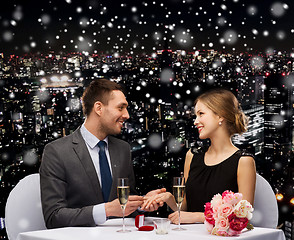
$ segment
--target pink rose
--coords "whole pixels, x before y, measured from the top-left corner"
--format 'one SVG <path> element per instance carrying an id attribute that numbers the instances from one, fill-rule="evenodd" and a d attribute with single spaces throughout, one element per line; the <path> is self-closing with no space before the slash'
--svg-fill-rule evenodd
<path id="1" fill-rule="evenodd" d="M 238 202 L 242 200 L 242 194 L 240 193 L 234 193 L 230 191 L 225 191 L 222 196 L 224 204 L 225 203 L 227 203 L 233 205 L 237 204 Z"/>
<path id="2" fill-rule="evenodd" d="M 214 227 L 214 225 L 209 223 L 210 222 L 204 221 L 204 225 L 205 225 L 207 230 L 208 230 L 209 233 L 211 233 Z"/>
<path id="3" fill-rule="evenodd" d="M 205 207 L 205 211 L 208 210 L 212 209 L 211 204 L 212 203 L 208 202 L 203 206 Z"/>
<path id="4" fill-rule="evenodd" d="M 218 229 L 220 231 L 227 231 L 230 225 L 227 217 L 220 216 L 220 217 L 216 219 L 215 224 L 215 225 Z"/>
<path id="5" fill-rule="evenodd" d="M 241 231 L 246 227 L 248 223 L 248 219 L 246 218 L 241 218 L 237 217 L 234 213 L 232 214 L 228 217 L 229 225 L 230 228 L 235 231 Z"/>
<path id="6" fill-rule="evenodd" d="M 238 231 L 232 230 L 230 227 L 228 231 L 228 236 L 236 236 L 241 234 L 241 231 Z"/>
<path id="7" fill-rule="evenodd" d="M 225 196 L 229 194 L 231 195 L 234 194 L 232 191 L 227 190 L 223 192 L 222 194 L 222 198 L 223 200 Z"/>
<path id="8" fill-rule="evenodd" d="M 215 224 L 215 220 L 213 216 L 213 210 L 211 206 L 211 203 L 206 203 L 205 206 L 205 212 L 204 210 L 205 219 L 207 222 L 213 225 Z"/>
<path id="9" fill-rule="evenodd" d="M 233 211 L 233 207 L 232 205 L 228 203 L 225 203 L 220 206 L 219 207 L 217 212 L 218 214 L 218 216 L 228 217 L 232 212 Z"/>
<path id="10" fill-rule="evenodd" d="M 227 231 L 221 230 L 217 230 L 216 233 L 216 235 L 221 236 L 228 236 L 228 235 Z"/>
<path id="11" fill-rule="evenodd" d="M 234 196 L 234 202 L 232 204 L 234 205 L 241 201 L 243 197 L 242 193 L 235 193 Z"/>
<path id="12" fill-rule="evenodd" d="M 214 227 L 211 232 L 212 235 L 217 235 L 217 233 L 219 229 L 216 227 Z"/>
<path id="13" fill-rule="evenodd" d="M 217 212 L 218 207 L 223 203 L 222 200 L 222 196 L 220 194 L 216 194 L 216 196 L 215 194 L 211 201 L 211 206 L 215 212 L 216 210 Z"/>

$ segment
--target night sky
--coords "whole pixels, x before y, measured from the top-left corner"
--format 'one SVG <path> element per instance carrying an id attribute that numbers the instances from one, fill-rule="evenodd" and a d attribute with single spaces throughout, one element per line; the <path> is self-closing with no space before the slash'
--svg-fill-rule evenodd
<path id="1" fill-rule="evenodd" d="M 144 53 L 149 54 L 163 48 L 167 42 L 171 49 L 183 49 L 189 51 L 193 51 L 201 49 L 208 49 L 223 50 L 227 52 L 238 51 L 270 52 L 274 49 L 290 51 L 294 48 L 294 7 L 292 1 L 250 0 L 150 0 L 146 1 L 136 0 L 82 0 L 11 0 L 1 1 L 0 18 L 0 53 L 8 54 L 45 53 L 51 51 L 67 53 L 73 51 L 79 52 L 119 54 L 118 55 Z"/>

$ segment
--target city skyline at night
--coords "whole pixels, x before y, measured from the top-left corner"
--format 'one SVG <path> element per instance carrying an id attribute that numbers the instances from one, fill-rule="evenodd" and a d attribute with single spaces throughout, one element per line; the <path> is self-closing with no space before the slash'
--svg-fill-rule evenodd
<path id="1" fill-rule="evenodd" d="M 157 55 L 140 57 L 101 55 L 85 55 L 78 53 L 63 55 L 51 53 L 40 56 L 13 57 L 9 59 L 2 59 L 0 63 L 3 70 L 1 73 L 2 101 L 0 105 L 1 127 L 1 166 L 3 177 L 2 186 L 6 180 L 5 176 L 11 174 L 10 169 L 18 168 L 24 165 L 38 166 L 45 144 L 58 138 L 70 134 L 83 122 L 83 117 L 80 98 L 84 88 L 95 78 L 105 77 L 125 85 L 131 118 L 127 122 L 120 137 L 131 143 L 138 190 L 143 194 L 148 190 L 161 186 L 169 186 L 171 177 L 183 171 L 185 152 L 190 148 L 203 146 L 208 143 L 199 140 L 196 128 L 193 124 L 194 118 L 193 102 L 198 95 L 208 89 L 216 87 L 225 87 L 237 96 L 246 115 L 250 117 L 248 132 L 240 136 L 234 136 L 232 142 L 254 154 L 258 172 L 268 179 L 276 193 L 283 192 L 285 188 L 289 188 L 288 174 L 291 167 L 292 151 L 293 107 L 291 103 L 293 99 L 293 58 L 291 54 L 276 52 L 271 55 L 230 54 L 214 51 L 196 51 L 189 54 L 183 50 L 158 50 Z M 147 174 L 144 169 L 153 168 L 157 166 L 153 175 Z M 254 64 L 263 62 L 262 66 Z"/>

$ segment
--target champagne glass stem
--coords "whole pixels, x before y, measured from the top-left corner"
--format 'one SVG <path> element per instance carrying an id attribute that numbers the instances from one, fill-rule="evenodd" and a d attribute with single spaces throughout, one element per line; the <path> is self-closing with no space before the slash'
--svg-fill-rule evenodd
<path id="1" fill-rule="evenodd" d="M 125 232 L 125 206 L 122 207 L 123 215 L 123 232 Z"/>
<path id="2" fill-rule="evenodd" d="M 179 217 L 178 228 L 180 229 L 181 228 L 180 225 L 180 219 L 181 221 L 180 214 L 180 204 L 178 207 L 178 213 Z"/>

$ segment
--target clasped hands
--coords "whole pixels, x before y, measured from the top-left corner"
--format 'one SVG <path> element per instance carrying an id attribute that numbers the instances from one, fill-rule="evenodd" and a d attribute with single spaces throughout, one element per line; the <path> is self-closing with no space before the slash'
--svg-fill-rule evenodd
<path id="1" fill-rule="evenodd" d="M 160 195 L 161 197 L 163 193 L 167 193 L 165 188 L 160 188 L 162 189 L 158 189 L 148 192 L 144 197 L 142 196 L 134 195 L 130 195 L 125 209 L 125 216 L 128 216 L 139 208 L 140 208 L 145 211 L 148 212 L 156 211 L 158 208 L 163 206 L 164 202 L 164 201 L 160 200 Z M 112 216 L 117 216 L 121 217 L 122 216 L 122 212 L 118 199 L 113 200 L 113 201 L 105 203 L 105 212 L 107 217 Z"/>
<path id="2" fill-rule="evenodd" d="M 177 224 L 179 219 L 178 215 L 178 211 L 176 211 L 176 207 L 175 200 L 173 196 L 170 192 L 166 192 L 166 188 L 157 189 L 149 192 L 144 196 L 132 195 L 129 196 L 128 202 L 126 205 L 125 216 L 128 216 L 139 208 L 140 208 L 146 212 L 150 212 L 155 211 L 160 207 L 162 207 L 165 202 L 176 212 L 174 212 L 168 216 L 168 217 L 172 223 Z M 122 211 L 118 199 L 116 199 L 111 202 L 106 203 L 105 206 L 106 216 L 115 216 L 122 217 Z M 191 212 L 181 211 L 181 223 L 191 223 L 204 221 L 204 217 L 203 213 L 195 213 L 197 214 Z"/>

